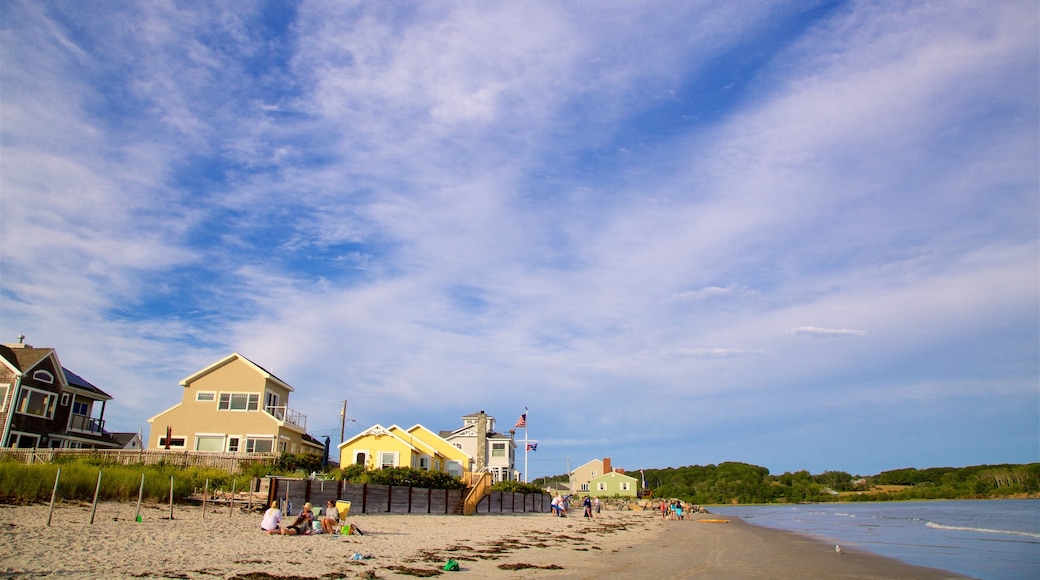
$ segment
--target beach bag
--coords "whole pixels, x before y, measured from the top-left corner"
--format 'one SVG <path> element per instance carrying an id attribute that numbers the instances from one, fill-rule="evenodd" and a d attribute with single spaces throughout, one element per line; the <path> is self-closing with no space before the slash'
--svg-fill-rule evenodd
<path id="1" fill-rule="evenodd" d="M 459 571 L 460 567 L 457 561 L 453 559 L 449 559 L 445 565 L 444 564 L 443 570 L 448 571 Z"/>

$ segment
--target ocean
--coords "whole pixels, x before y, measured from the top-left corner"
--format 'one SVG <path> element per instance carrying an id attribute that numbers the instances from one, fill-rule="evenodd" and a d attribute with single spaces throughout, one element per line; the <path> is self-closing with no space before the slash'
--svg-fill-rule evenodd
<path id="1" fill-rule="evenodd" d="M 751 506 L 717 506 L 708 508 L 712 513 L 736 516 L 751 524 L 796 532 L 820 538 L 832 543 L 858 548 L 913 564 L 942 569 L 986 580 L 1011 580 L 1040 578 L 1040 499 L 1012 500 L 962 500 L 906 502 L 879 502 Z"/>

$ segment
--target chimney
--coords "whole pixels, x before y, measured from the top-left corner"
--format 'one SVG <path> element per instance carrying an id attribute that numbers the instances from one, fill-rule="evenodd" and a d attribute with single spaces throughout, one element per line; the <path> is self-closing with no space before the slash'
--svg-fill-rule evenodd
<path id="1" fill-rule="evenodd" d="M 608 456 L 603 459 L 603 472 L 604 474 L 613 472 L 612 471 L 611 462 L 611 460 Z"/>
<path id="2" fill-rule="evenodd" d="M 477 439 L 476 462 L 476 467 L 475 471 L 479 471 L 487 466 L 487 414 L 482 410 L 478 413 L 477 424 Z"/>

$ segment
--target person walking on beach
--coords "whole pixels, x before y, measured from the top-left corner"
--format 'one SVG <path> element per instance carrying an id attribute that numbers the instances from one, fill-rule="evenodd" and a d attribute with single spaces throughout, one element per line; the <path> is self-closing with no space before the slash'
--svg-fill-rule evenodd
<path id="1" fill-rule="evenodd" d="M 668 513 L 668 506 L 667 502 L 662 499 L 660 503 L 660 507 L 662 518 L 663 519 L 667 519 Z"/>
<path id="2" fill-rule="evenodd" d="M 560 515 L 559 510 L 560 512 L 560 507 L 561 497 L 558 492 L 557 495 L 552 499 L 551 504 L 551 509 L 553 517 L 559 517 Z"/>
<path id="3" fill-rule="evenodd" d="M 599 516 L 601 507 L 600 499 L 597 496 L 594 500 L 595 511 L 597 516 Z"/>
<path id="4" fill-rule="evenodd" d="M 586 496 L 583 501 L 584 513 L 583 518 L 593 518 L 592 511 L 592 502 L 589 496 Z"/>

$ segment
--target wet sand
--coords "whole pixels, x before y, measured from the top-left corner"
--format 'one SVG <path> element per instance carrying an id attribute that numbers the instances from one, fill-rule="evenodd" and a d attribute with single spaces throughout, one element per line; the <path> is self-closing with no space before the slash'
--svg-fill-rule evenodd
<path id="1" fill-rule="evenodd" d="M 442 574 L 481 578 L 604 578 L 622 575 L 633 578 L 954 578 L 952 573 L 913 566 L 846 547 L 843 556 L 835 553 L 833 545 L 795 534 L 751 526 L 733 517 L 727 524 L 663 520 L 653 512 L 604 512 L 593 521 L 579 517 L 555 518 L 547 514 L 519 514 L 460 516 L 430 515 L 361 515 L 348 518 L 366 533 L 362 536 L 269 536 L 258 529 L 260 514 L 209 506 L 204 518 L 201 507 L 174 506 L 174 519 L 169 519 L 169 506 L 143 505 L 141 523 L 134 520 L 136 504 L 99 504 L 94 523 L 90 524 L 90 505 L 57 505 L 50 528 L 46 526 L 47 506 L 0 506 L 0 578 L 152 578 L 266 580 L 270 579 L 393 578 L 436 574 L 450 557 L 460 562 L 461 572 Z M 352 561 L 354 552 L 365 558 Z M 696 518 L 718 518 L 697 513 Z"/>

